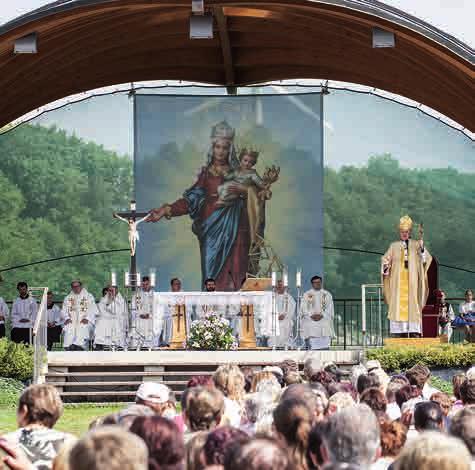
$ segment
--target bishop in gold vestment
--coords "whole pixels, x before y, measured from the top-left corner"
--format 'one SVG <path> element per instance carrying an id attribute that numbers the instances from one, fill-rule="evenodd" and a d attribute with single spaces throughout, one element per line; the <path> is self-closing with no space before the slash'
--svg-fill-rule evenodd
<path id="1" fill-rule="evenodd" d="M 425 249 L 422 239 L 418 241 L 410 239 L 413 222 L 408 215 L 400 218 L 400 240 L 392 243 L 382 258 L 382 272 L 384 297 L 388 307 L 388 315 L 390 322 L 390 332 L 395 334 L 408 333 L 421 333 L 422 315 L 422 310 L 426 302 L 428 294 L 428 285 L 427 272 L 432 260 L 430 253 Z"/>

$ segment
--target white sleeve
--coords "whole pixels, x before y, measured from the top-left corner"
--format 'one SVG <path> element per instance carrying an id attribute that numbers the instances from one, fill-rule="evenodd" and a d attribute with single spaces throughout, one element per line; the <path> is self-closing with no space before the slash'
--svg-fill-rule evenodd
<path id="1" fill-rule="evenodd" d="M 20 313 L 18 312 L 17 301 L 15 300 L 12 307 L 11 314 L 11 319 L 12 323 L 15 323 L 15 320 L 19 320 L 21 317 Z"/>
<path id="2" fill-rule="evenodd" d="M 87 319 L 93 326 L 99 313 L 97 305 L 94 298 L 91 293 L 90 295 L 89 293 L 88 300 L 89 306 L 87 314 Z"/>
<path id="3" fill-rule="evenodd" d="M 61 314 L 61 319 L 63 323 L 71 319 L 69 312 L 69 310 L 67 307 L 68 301 L 67 303 L 68 297 L 67 295 L 63 301 L 62 305 Z"/>
<path id="4" fill-rule="evenodd" d="M 9 317 L 9 310 L 7 305 L 4 299 L 2 298 L 0 298 L 0 315 L 4 316 L 5 318 L 5 319 Z"/>
<path id="5" fill-rule="evenodd" d="M 36 320 L 36 318 L 38 311 L 38 305 L 36 299 L 32 299 L 30 303 L 30 310 L 31 320 L 32 324 L 34 324 Z"/>
<path id="6" fill-rule="evenodd" d="M 334 306 L 333 299 L 331 294 L 327 293 L 327 306 L 325 310 L 324 316 L 330 320 L 333 320 L 334 316 Z"/>

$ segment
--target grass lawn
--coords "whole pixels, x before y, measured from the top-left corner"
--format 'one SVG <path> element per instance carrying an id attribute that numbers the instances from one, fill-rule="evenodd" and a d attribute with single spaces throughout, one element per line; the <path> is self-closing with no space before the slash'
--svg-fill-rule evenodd
<path id="1" fill-rule="evenodd" d="M 124 405 L 105 406 L 87 405 L 78 405 L 74 406 L 66 406 L 63 414 L 55 427 L 55 429 L 72 433 L 77 436 L 82 435 L 88 428 L 90 422 L 97 417 L 102 416 L 119 411 Z M 0 406 L 0 435 L 12 431 L 16 430 L 16 408 L 9 406 Z"/>

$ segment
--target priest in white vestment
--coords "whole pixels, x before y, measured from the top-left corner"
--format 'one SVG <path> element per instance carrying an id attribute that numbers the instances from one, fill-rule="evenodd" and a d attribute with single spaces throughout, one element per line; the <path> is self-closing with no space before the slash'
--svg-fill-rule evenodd
<path id="1" fill-rule="evenodd" d="M 35 323 L 38 308 L 36 300 L 29 293 L 27 282 L 18 282 L 17 288 L 19 295 L 13 304 L 11 312 L 11 320 L 12 324 L 11 339 L 13 342 L 30 344 L 31 340 L 31 331 Z"/>
<path id="2" fill-rule="evenodd" d="M 291 338 L 295 315 L 296 303 L 292 296 L 288 292 L 284 285 L 282 280 L 278 280 L 277 282 L 275 298 L 276 312 L 278 323 L 278 334 L 275 339 L 275 347 L 282 348 L 288 347 Z M 274 346 L 274 339 L 271 335 L 269 342 L 270 346 Z"/>
<path id="3" fill-rule="evenodd" d="M 152 289 L 149 276 L 142 277 L 142 286 L 136 293 L 132 300 L 132 306 L 134 317 L 134 326 L 135 328 L 133 342 L 132 346 L 138 349 L 143 348 L 149 349 L 159 345 L 159 337 L 161 330 L 161 319 L 157 317 L 157 312 L 154 311 L 154 290 Z"/>
<path id="4" fill-rule="evenodd" d="M 126 335 L 128 328 L 128 313 L 127 302 L 119 292 L 117 286 L 109 286 L 107 294 L 101 300 L 98 307 L 98 315 L 96 318 L 95 326 L 94 343 L 95 349 L 100 350 L 106 348 L 124 348 L 126 344 Z"/>
<path id="5" fill-rule="evenodd" d="M 94 297 L 83 287 L 81 282 L 77 280 L 71 283 L 72 291 L 64 298 L 62 309 L 62 318 L 64 322 L 63 333 L 63 345 L 66 350 L 87 350 L 89 347 L 89 342 L 98 312 Z"/>
<path id="6" fill-rule="evenodd" d="M 334 314 L 334 308 L 332 295 L 326 290 L 322 289 L 322 279 L 319 275 L 311 278 L 312 288 L 304 293 L 301 305 L 301 320 L 302 336 L 306 340 L 308 349 L 329 349 L 332 337 L 334 334 L 333 326 Z"/>

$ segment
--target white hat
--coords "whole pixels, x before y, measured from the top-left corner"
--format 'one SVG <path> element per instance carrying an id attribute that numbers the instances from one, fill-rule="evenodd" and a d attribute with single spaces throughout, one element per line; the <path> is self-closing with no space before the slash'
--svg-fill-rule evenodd
<path id="1" fill-rule="evenodd" d="M 263 370 L 264 371 L 268 371 L 278 375 L 282 376 L 284 375 L 283 371 L 280 367 L 276 366 L 265 366 Z"/>
<path id="2" fill-rule="evenodd" d="M 466 373 L 466 378 L 469 380 L 475 380 L 475 366 L 472 366 Z"/>
<path id="3" fill-rule="evenodd" d="M 152 403 L 162 404 L 167 402 L 170 398 L 170 389 L 165 385 L 160 383 L 150 382 L 145 382 L 141 384 L 136 393 L 136 397 L 142 400 L 151 402 Z"/>
<path id="4" fill-rule="evenodd" d="M 373 369 L 380 369 L 381 367 L 379 360 L 370 360 L 366 363 L 366 367 L 368 371 L 371 371 Z"/>

